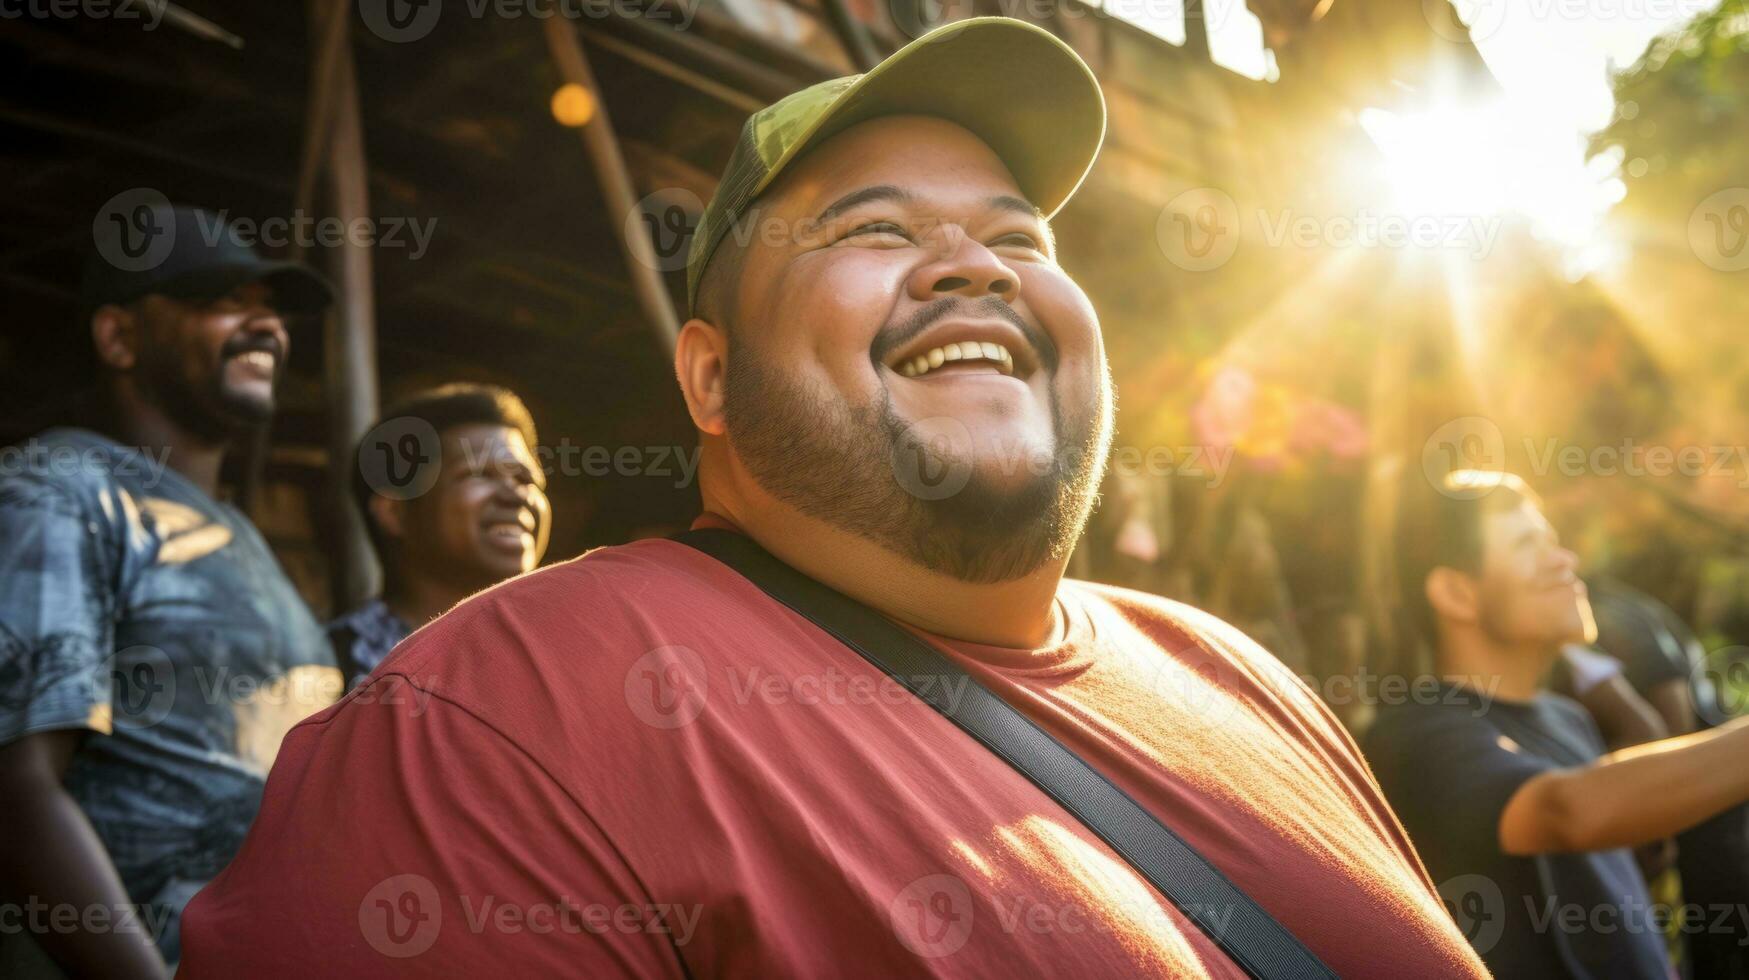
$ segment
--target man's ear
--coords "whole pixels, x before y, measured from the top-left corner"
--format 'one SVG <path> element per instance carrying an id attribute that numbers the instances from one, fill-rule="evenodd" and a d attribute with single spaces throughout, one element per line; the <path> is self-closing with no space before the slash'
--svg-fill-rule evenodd
<path id="1" fill-rule="evenodd" d="M 369 516 L 375 523 L 383 534 L 391 538 L 400 539 L 405 537 L 405 517 L 404 501 L 394 499 L 375 493 L 368 502 Z"/>
<path id="2" fill-rule="evenodd" d="M 728 339 L 725 330 L 695 317 L 685 323 L 677 340 L 675 356 L 675 370 L 694 424 L 702 433 L 721 436 L 726 430 L 723 411 Z"/>
<path id="3" fill-rule="evenodd" d="M 1476 582 L 1472 577 L 1454 568 L 1439 566 L 1429 573 L 1424 589 L 1427 600 L 1440 618 L 1462 623 L 1474 623 L 1480 619 L 1480 597 Z"/>
<path id="4" fill-rule="evenodd" d="M 114 304 L 106 304 L 93 311 L 90 325 L 92 342 L 98 362 L 113 371 L 130 371 L 137 362 L 140 326 L 137 315 L 130 309 Z"/>

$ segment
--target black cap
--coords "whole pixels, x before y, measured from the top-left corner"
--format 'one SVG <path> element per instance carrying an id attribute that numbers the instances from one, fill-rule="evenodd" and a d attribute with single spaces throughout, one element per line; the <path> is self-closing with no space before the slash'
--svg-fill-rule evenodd
<path id="1" fill-rule="evenodd" d="M 262 282 L 273 288 L 276 309 L 285 313 L 317 313 L 332 304 L 335 291 L 324 277 L 300 263 L 264 260 L 237 227 L 222 214 L 195 208 L 171 205 L 158 193 L 144 190 L 116 195 L 93 222 L 93 248 L 86 262 L 80 296 L 88 310 L 109 303 L 127 303 L 151 293 L 192 300 L 216 299 L 247 283 Z"/>

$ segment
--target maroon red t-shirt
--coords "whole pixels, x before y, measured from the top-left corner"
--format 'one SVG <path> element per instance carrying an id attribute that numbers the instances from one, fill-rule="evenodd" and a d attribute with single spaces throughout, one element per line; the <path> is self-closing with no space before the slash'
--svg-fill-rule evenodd
<path id="1" fill-rule="evenodd" d="M 289 733 L 270 777 L 260 815 L 237 858 L 189 905 L 183 921 L 183 976 L 635 976 L 1242 977 L 1237 967 L 1113 851 L 1023 777 L 857 655 L 714 560 L 673 541 L 648 541 L 598 550 L 483 592 L 406 640 L 359 690 Z M 1267 653 L 1215 618 L 1154 596 L 1066 581 L 1057 595 L 1066 638 L 1043 650 L 1006 649 L 926 637 L 1178 832 L 1344 977 L 1478 977 L 1487 975 L 1451 922 L 1352 741 L 1314 696 L 1270 668 Z"/>

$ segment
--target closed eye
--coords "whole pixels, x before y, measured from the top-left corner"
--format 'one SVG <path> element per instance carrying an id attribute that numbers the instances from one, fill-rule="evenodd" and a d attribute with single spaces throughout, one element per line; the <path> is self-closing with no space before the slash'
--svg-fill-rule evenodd
<path id="1" fill-rule="evenodd" d="M 839 241 L 846 241 L 862 237 L 882 235 L 895 236 L 909 242 L 910 238 L 903 228 L 897 224 L 889 221 L 873 221 L 854 227 L 843 236 Z"/>
<path id="2" fill-rule="evenodd" d="M 1030 234 L 1019 232 L 1004 235 L 990 242 L 990 247 L 1003 246 L 1016 246 L 1042 252 L 1043 250 L 1038 240 Z"/>

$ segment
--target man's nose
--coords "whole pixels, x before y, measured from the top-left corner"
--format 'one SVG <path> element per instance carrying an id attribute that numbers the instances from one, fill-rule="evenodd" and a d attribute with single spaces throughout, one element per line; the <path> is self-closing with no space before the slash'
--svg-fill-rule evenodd
<path id="1" fill-rule="evenodd" d="M 1564 572 L 1571 570 L 1576 571 L 1579 563 L 1576 552 L 1566 547 L 1556 546 L 1553 552 L 1553 563 L 1559 571 Z"/>
<path id="2" fill-rule="evenodd" d="M 955 225 L 945 225 L 931 243 L 937 248 L 937 258 L 919 268 L 912 274 L 908 286 L 913 298 L 925 302 L 953 295 L 976 299 L 994 295 L 1012 304 L 1019 294 L 1019 281 L 1015 271 L 990 249 Z"/>

